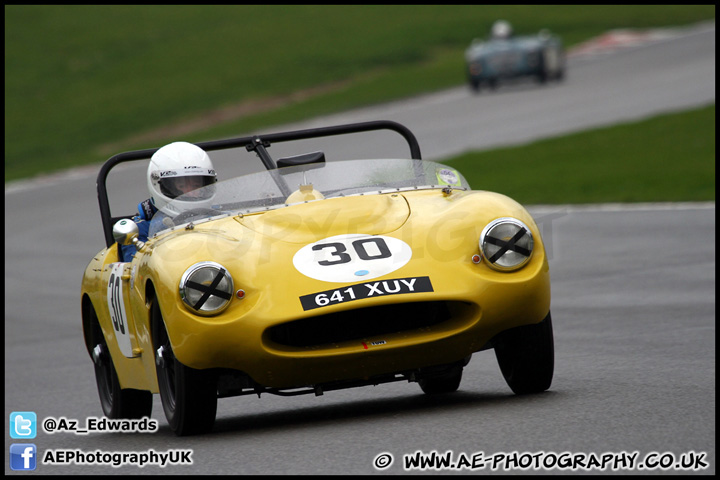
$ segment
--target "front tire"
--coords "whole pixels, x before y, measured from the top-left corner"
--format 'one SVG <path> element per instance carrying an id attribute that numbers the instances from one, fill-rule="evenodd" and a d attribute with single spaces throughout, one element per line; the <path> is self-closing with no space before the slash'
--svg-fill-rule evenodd
<path id="1" fill-rule="evenodd" d="M 172 429 L 178 436 L 192 435 L 210 432 L 215 420 L 217 408 L 217 383 L 215 377 L 207 372 L 190 368 L 184 365 L 175 358 L 160 310 L 158 302 L 154 301 L 152 305 L 152 325 L 153 347 L 155 351 L 157 379 L 162 403 L 166 418 Z"/>
<path id="2" fill-rule="evenodd" d="M 94 310 L 92 310 L 90 322 L 93 348 L 90 354 L 93 360 L 97 386 L 103 412 L 106 417 L 112 419 L 138 419 L 151 416 L 153 400 L 151 392 L 133 389 L 121 389 L 115 368 L 106 342 Z"/>
<path id="3" fill-rule="evenodd" d="M 419 380 L 419 384 L 423 392 L 429 395 L 451 393 L 457 391 L 461 382 L 462 376 L 462 367 L 459 371 L 439 377 L 436 377 Z"/>
<path id="4" fill-rule="evenodd" d="M 513 328 L 500 333 L 493 340 L 493 344 L 500 369 L 508 385 L 515 394 L 521 394 L 538 393 L 546 390 L 551 386 L 554 369 L 554 345 L 551 315 L 549 312 L 544 320 L 537 324 L 527 325 Z"/>
<path id="5" fill-rule="evenodd" d="M 453 364 L 436 367 L 429 367 L 420 369 L 420 373 L 421 377 L 418 382 L 423 392 L 429 395 L 450 393 L 454 392 L 458 389 L 462 379 L 463 368 L 470 362 L 471 355 L 461 361 Z"/>

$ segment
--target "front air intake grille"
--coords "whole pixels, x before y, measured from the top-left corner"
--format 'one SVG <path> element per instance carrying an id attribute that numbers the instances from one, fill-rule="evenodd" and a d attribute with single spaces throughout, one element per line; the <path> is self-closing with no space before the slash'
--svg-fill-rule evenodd
<path id="1" fill-rule="evenodd" d="M 294 347 L 309 347 L 352 340 L 359 340 L 370 337 L 420 329 L 441 323 L 452 318 L 447 302 L 437 301 L 435 302 L 424 302 L 393 304 L 345 311 L 302 319 L 275 326 L 268 330 L 271 341 L 277 344 Z"/>

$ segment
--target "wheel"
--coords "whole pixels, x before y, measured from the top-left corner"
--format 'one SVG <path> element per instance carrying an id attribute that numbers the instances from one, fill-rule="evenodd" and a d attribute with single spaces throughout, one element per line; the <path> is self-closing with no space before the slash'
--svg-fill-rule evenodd
<path id="1" fill-rule="evenodd" d="M 217 408 L 217 385 L 216 378 L 207 372 L 190 368 L 179 362 L 174 356 L 157 300 L 152 303 L 151 319 L 152 325 L 153 347 L 155 351 L 156 370 L 160 395 L 166 418 L 174 432 L 179 436 L 199 434 L 208 432 L 212 429 L 215 419 Z"/>
<path id="2" fill-rule="evenodd" d="M 437 394 L 450 393 L 454 392 L 458 389 L 461 382 L 463 369 L 465 365 L 469 362 L 470 358 L 469 356 L 461 362 L 440 367 L 432 367 L 425 369 L 421 369 L 421 373 L 428 375 L 421 378 L 418 382 L 422 390 L 426 394 Z"/>
<path id="3" fill-rule="evenodd" d="M 477 95 L 480 91 L 480 81 L 477 79 L 470 79 L 469 83 L 470 85 L 471 91 Z"/>
<path id="4" fill-rule="evenodd" d="M 535 77 L 536 82 L 540 84 L 545 84 L 547 81 L 549 76 L 547 67 L 547 63 L 545 59 L 544 54 L 541 58 L 539 69 Z"/>
<path id="5" fill-rule="evenodd" d="M 542 51 L 540 70 L 537 76 L 538 82 L 543 83 L 549 80 L 562 80 L 564 73 L 564 55 L 562 51 L 554 47 L 548 47 Z"/>
<path id="6" fill-rule="evenodd" d="M 447 375 L 419 380 L 419 384 L 422 390 L 426 394 L 439 394 L 455 392 L 459 387 L 462 377 L 462 368 L 458 371 Z"/>
<path id="7" fill-rule="evenodd" d="M 555 80 L 559 82 L 565 80 L 566 74 L 566 57 L 565 53 L 562 49 L 559 53 L 560 60 L 559 61 L 559 65 L 556 73 Z"/>
<path id="8" fill-rule="evenodd" d="M 92 339 L 91 343 L 94 347 L 91 353 L 93 361 L 98 391 L 104 415 L 111 419 L 137 419 L 150 416 L 152 412 L 152 405 L 153 401 L 151 392 L 133 389 L 121 389 L 114 365 L 96 315 L 93 309 L 92 313 L 91 324 Z"/>
<path id="9" fill-rule="evenodd" d="M 554 368 L 554 345 L 551 315 L 549 312 L 544 320 L 537 324 L 516 327 L 498 334 L 492 341 L 501 371 L 508 385 L 515 394 L 539 393 L 548 389 L 551 385 Z"/>

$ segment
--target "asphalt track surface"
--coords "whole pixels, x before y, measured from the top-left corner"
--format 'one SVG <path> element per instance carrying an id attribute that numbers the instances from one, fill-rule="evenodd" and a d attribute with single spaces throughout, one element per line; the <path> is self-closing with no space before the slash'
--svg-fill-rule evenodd
<path id="1" fill-rule="evenodd" d="M 605 473 L 715 474 L 715 203 L 572 206 L 530 206 L 546 241 L 550 258 L 557 365 L 551 390 L 540 395 L 514 396 L 503 380 L 492 350 L 476 354 L 468 366 L 458 393 L 425 397 L 416 384 L 400 383 L 338 391 L 319 396 L 278 397 L 269 395 L 220 399 L 215 429 L 208 435 L 177 439 L 167 425 L 157 395 L 152 416 L 160 424 L 156 433 L 45 433 L 41 427 L 36 439 L 13 440 L 8 434 L 10 412 L 36 412 L 39 426 L 46 418 L 77 420 L 82 428 L 89 418 L 102 416 L 91 362 L 83 346 L 78 293 L 83 270 L 93 255 L 104 246 L 96 200 L 96 166 L 38 180 L 5 185 L 5 474 L 357 474 L 421 472 L 405 469 L 405 455 L 449 452 L 452 463 L 466 467 L 427 473 L 601 473 L 592 466 L 593 456 L 606 463 Z M 488 148 L 715 103 L 715 30 L 712 23 L 606 53 L 571 57 L 567 79 L 561 84 L 518 83 L 475 96 L 466 87 L 292 125 L 299 128 L 388 118 L 406 124 L 418 137 L 425 159 L 436 159 L 472 148 Z M 9 455 L 11 443 L 34 443 L 41 458 L 64 449 L 84 454 L 109 453 L 191 451 L 192 464 L 172 466 L 50 465 L 40 462 L 33 473 L 10 470 Z M 127 167 L 114 182 L 118 198 L 129 196 L 128 210 L 146 196 L 141 168 Z M 672 461 L 699 460 L 704 469 L 639 468 Z M 230 176 L 238 166 L 235 159 L 216 159 L 216 167 Z M 538 465 L 561 467 L 568 457 L 589 468 L 533 469 Z M 362 147 L 388 147 L 380 140 L 372 140 Z M 350 155 L 340 145 L 332 156 Z"/>

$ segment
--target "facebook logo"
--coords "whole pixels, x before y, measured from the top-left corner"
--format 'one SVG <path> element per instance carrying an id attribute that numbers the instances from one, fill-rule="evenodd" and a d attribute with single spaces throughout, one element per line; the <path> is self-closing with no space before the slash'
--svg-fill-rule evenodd
<path id="1" fill-rule="evenodd" d="M 10 447 L 10 466 L 12 470 L 36 470 L 36 455 L 37 449 L 34 444 L 12 444 Z"/>
<path id="2" fill-rule="evenodd" d="M 35 412 L 12 412 L 10 415 L 10 434 L 11 438 L 20 439 L 31 439 L 36 437 L 37 431 L 37 420 Z"/>

